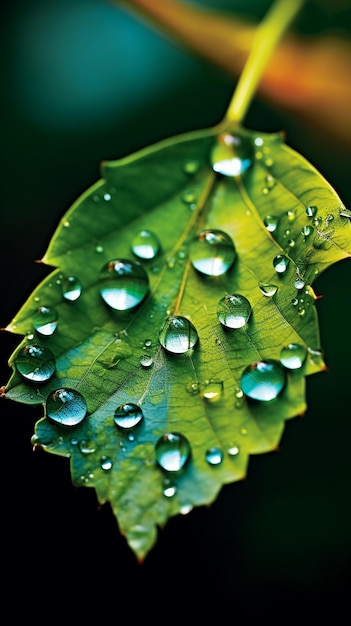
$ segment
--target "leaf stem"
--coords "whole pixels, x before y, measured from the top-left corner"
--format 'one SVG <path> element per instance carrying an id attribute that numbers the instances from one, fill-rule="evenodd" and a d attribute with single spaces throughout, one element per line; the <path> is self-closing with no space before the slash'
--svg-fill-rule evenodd
<path id="1" fill-rule="evenodd" d="M 245 116 L 254 95 L 255 91 L 271 55 L 279 41 L 297 14 L 305 0 L 276 0 L 261 23 L 257 28 L 252 47 L 247 60 L 224 118 L 223 123 L 228 124 L 240 124 Z"/>

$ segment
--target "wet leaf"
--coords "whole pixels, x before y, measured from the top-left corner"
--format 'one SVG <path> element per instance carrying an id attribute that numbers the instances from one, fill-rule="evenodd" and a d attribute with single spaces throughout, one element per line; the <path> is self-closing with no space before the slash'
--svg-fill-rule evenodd
<path id="1" fill-rule="evenodd" d="M 310 164 L 285 144 L 281 135 L 264 135 L 242 129 L 230 131 L 221 126 L 173 138 L 123 159 L 102 164 L 102 178 L 82 195 L 63 217 L 42 261 L 56 269 L 39 285 L 7 328 L 24 338 L 9 360 L 14 372 L 6 388 L 6 397 L 18 402 L 43 405 L 45 415 L 37 422 L 33 442 L 52 453 L 70 457 L 73 484 L 94 487 L 100 503 L 110 501 L 120 529 L 138 558 L 142 559 L 157 541 L 157 529 L 172 516 L 213 501 L 223 485 L 245 477 L 249 455 L 276 449 L 287 419 L 301 414 L 306 410 L 305 376 L 325 369 L 319 334 L 316 299 L 312 284 L 324 268 L 351 255 L 351 216 L 333 189 Z"/>

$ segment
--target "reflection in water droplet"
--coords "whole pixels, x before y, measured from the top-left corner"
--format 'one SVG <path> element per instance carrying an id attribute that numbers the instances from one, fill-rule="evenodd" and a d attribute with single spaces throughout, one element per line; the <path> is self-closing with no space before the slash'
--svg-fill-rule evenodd
<path id="1" fill-rule="evenodd" d="M 217 308 L 217 315 L 219 320 L 222 325 L 228 328 L 235 329 L 243 327 L 248 321 L 251 315 L 252 310 L 250 302 L 244 296 L 237 294 L 228 294 L 219 301 Z"/>
<path id="2" fill-rule="evenodd" d="M 78 442 L 78 447 L 80 451 L 83 455 L 87 455 L 92 454 L 96 451 L 96 446 L 95 442 L 87 440 L 82 440 Z"/>
<path id="3" fill-rule="evenodd" d="M 276 285 L 268 283 L 261 283 L 259 286 L 260 289 L 263 295 L 267 297 L 271 297 L 275 295 L 277 292 L 278 288 Z"/>
<path id="4" fill-rule="evenodd" d="M 222 450 L 216 447 L 211 447 L 213 448 L 208 449 L 205 454 L 206 461 L 212 466 L 221 464 L 221 463 L 223 459 L 223 454 Z"/>
<path id="5" fill-rule="evenodd" d="M 307 350 L 305 346 L 301 344 L 295 343 L 290 343 L 282 348 L 280 355 L 280 361 L 284 367 L 292 370 L 301 368 L 304 362 L 307 355 Z"/>
<path id="6" fill-rule="evenodd" d="M 58 321 L 58 317 L 57 312 L 53 309 L 49 307 L 45 306 L 40 306 L 34 314 L 32 320 L 33 326 L 36 332 L 44 336 L 48 336 L 52 335 L 55 331 L 57 327 Z"/>
<path id="7" fill-rule="evenodd" d="M 104 455 L 103 455 L 100 460 L 100 463 L 101 467 L 104 471 L 108 471 L 112 469 L 113 464 L 111 459 L 108 456 Z"/>
<path id="8" fill-rule="evenodd" d="M 317 212 L 318 211 L 317 206 L 309 206 L 307 207 L 306 208 L 306 212 L 307 216 L 312 218 L 316 216 Z"/>
<path id="9" fill-rule="evenodd" d="M 177 472 L 184 467 L 190 456 L 190 444 L 186 437 L 180 433 L 174 432 L 167 432 L 159 438 L 155 446 L 156 461 L 161 468 L 170 472 Z"/>
<path id="10" fill-rule="evenodd" d="M 253 147 L 251 141 L 248 139 L 224 133 L 218 137 L 217 142 L 212 150 L 211 157 L 212 166 L 214 171 L 225 176 L 232 177 L 244 174 L 253 164 Z"/>
<path id="11" fill-rule="evenodd" d="M 168 498 L 172 497 L 176 494 L 177 490 L 175 483 L 168 478 L 165 478 L 163 482 L 163 492 L 164 496 Z"/>
<path id="12" fill-rule="evenodd" d="M 248 366 L 244 371 L 241 380 L 241 386 L 243 391 L 246 396 L 255 400 L 264 401 L 269 401 L 276 398 L 285 386 L 286 380 L 286 375 L 279 362 L 270 359 L 253 363 Z"/>
<path id="13" fill-rule="evenodd" d="M 76 301 L 80 296 L 82 291 L 82 287 L 80 282 L 77 277 L 71 276 L 63 277 L 61 282 L 61 286 L 63 298 L 68 301 Z"/>
<path id="14" fill-rule="evenodd" d="M 52 420 L 60 425 L 69 426 L 76 426 L 83 420 L 87 412 L 87 406 L 84 397 L 76 390 L 68 388 L 60 388 L 51 392 L 48 397 L 46 403 L 46 415 Z"/>
<path id="15" fill-rule="evenodd" d="M 143 413 L 141 408 L 137 404 L 131 403 L 126 403 L 117 407 L 114 414 L 114 423 L 118 428 L 123 430 L 133 428 L 140 424 L 143 418 Z"/>
<path id="16" fill-rule="evenodd" d="M 131 309 L 140 304 L 147 295 L 149 288 L 149 280 L 144 268 L 132 261 L 121 259 L 116 259 L 107 263 L 102 270 L 101 275 L 101 280 L 100 295 L 107 305 L 114 310 L 123 311 Z"/>
<path id="17" fill-rule="evenodd" d="M 160 243 L 156 235 L 150 231 L 146 230 L 142 230 L 133 238 L 131 247 L 132 251 L 138 258 L 146 260 L 153 259 L 158 253 L 160 249 Z"/>
<path id="18" fill-rule="evenodd" d="M 167 351 L 174 354 L 182 354 L 187 352 L 194 347 L 198 340 L 198 334 L 194 326 L 187 318 L 180 316 L 172 315 L 165 320 L 160 330 L 159 339 L 161 346 Z"/>
<path id="19" fill-rule="evenodd" d="M 277 228 L 279 222 L 279 218 L 277 216 L 271 215 L 267 215 L 264 219 L 264 224 L 269 232 L 274 232 Z"/>
<path id="20" fill-rule="evenodd" d="M 236 255 L 235 247 L 231 238 L 225 233 L 219 230 L 206 230 L 201 232 L 198 236 L 190 245 L 190 256 L 193 267 L 201 273 L 210 276 L 218 276 L 227 272 L 234 262 Z"/>
<path id="21" fill-rule="evenodd" d="M 38 344 L 29 344 L 22 349 L 15 357 L 14 364 L 21 376 L 27 380 L 38 383 L 45 382 L 51 378 L 55 371 L 55 361 L 54 356 L 49 349 Z"/>
<path id="22" fill-rule="evenodd" d="M 223 390 L 223 381 L 218 381 L 210 380 L 199 384 L 199 389 L 201 396 L 205 399 L 210 402 L 217 402 L 221 397 Z"/>
<path id="23" fill-rule="evenodd" d="M 144 354 L 140 356 L 140 364 L 142 367 L 146 369 L 151 367 L 153 363 L 153 359 L 151 355 Z"/>
<path id="24" fill-rule="evenodd" d="M 289 258 L 284 255 L 278 254 L 273 260 L 273 266 L 277 273 L 278 273 L 282 274 L 286 272 L 290 263 Z"/>

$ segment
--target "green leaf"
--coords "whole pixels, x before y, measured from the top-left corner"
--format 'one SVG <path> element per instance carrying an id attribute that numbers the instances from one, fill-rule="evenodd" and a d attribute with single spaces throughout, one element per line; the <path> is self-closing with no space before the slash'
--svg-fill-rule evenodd
<path id="1" fill-rule="evenodd" d="M 100 502 L 110 501 L 122 533 L 140 560 L 149 552 L 157 538 L 157 527 L 164 525 L 170 517 L 213 501 L 223 485 L 245 477 L 249 455 L 275 450 L 281 438 L 285 421 L 306 411 L 305 377 L 325 368 L 320 340 L 313 282 L 326 267 L 351 255 L 351 215 L 329 184 L 306 160 L 286 146 L 281 135 L 268 135 L 238 129 L 232 133 L 221 126 L 169 139 L 121 160 L 102 164 L 102 178 L 79 198 L 62 219 L 42 261 L 55 269 L 34 291 L 7 329 L 25 336 L 9 360 L 13 370 L 5 396 L 17 402 L 44 405 L 44 417 L 37 422 L 33 442 L 56 454 L 70 457 L 73 484 L 94 487 Z M 37 366 L 31 381 L 25 377 Z"/>

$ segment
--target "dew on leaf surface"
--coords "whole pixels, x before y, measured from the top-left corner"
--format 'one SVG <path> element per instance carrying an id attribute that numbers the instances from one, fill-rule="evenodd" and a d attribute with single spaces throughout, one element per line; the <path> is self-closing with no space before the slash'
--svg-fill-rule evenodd
<path id="1" fill-rule="evenodd" d="M 159 333 L 159 340 L 162 347 L 168 352 L 175 354 L 183 354 L 187 352 L 196 345 L 198 338 L 198 334 L 194 325 L 186 317 L 175 315 L 171 315 L 165 319 Z"/>
<path id="2" fill-rule="evenodd" d="M 210 402 L 217 402 L 221 398 L 223 391 L 223 381 L 209 380 L 199 384 L 198 387 L 200 393 L 203 398 Z"/>
<path id="3" fill-rule="evenodd" d="M 266 228 L 269 232 L 274 232 L 277 228 L 279 222 L 279 218 L 277 216 L 273 215 L 266 215 L 263 221 Z"/>
<path id="4" fill-rule="evenodd" d="M 230 446 L 228 447 L 227 452 L 230 457 L 234 457 L 238 455 L 240 450 L 240 449 L 237 443 L 233 442 L 232 442 Z"/>
<path id="5" fill-rule="evenodd" d="M 140 424 L 144 416 L 142 410 L 140 406 L 134 403 L 125 403 L 118 406 L 114 413 L 114 423 L 119 429 L 126 430 L 133 428 Z"/>
<path id="6" fill-rule="evenodd" d="M 301 230 L 301 235 L 305 238 L 309 237 L 314 231 L 314 230 L 313 226 L 309 225 L 304 225 Z"/>
<path id="7" fill-rule="evenodd" d="M 82 286 L 78 278 L 74 276 L 68 276 L 62 278 L 61 283 L 62 294 L 64 299 L 72 302 L 77 300 L 80 296 L 82 292 Z"/>
<path id="8" fill-rule="evenodd" d="M 286 272 L 288 268 L 290 262 L 289 258 L 284 255 L 279 254 L 274 257 L 273 262 L 273 266 L 277 273 L 282 274 Z"/>
<path id="9" fill-rule="evenodd" d="M 139 361 L 141 366 L 146 369 L 150 368 L 153 364 L 153 358 L 152 356 L 147 354 L 143 354 L 142 356 L 141 354 Z"/>
<path id="10" fill-rule="evenodd" d="M 112 469 L 113 465 L 112 459 L 109 457 L 105 455 L 103 455 L 100 460 L 100 463 L 101 469 L 105 470 L 103 471 L 108 471 Z"/>
<path id="11" fill-rule="evenodd" d="M 58 321 L 58 315 L 55 309 L 47 306 L 40 306 L 34 314 L 32 318 L 32 322 L 33 326 L 37 333 L 44 336 L 51 336 L 55 331 L 57 327 Z"/>
<path id="12" fill-rule="evenodd" d="M 155 446 L 155 450 L 156 460 L 159 466 L 164 470 L 170 472 L 178 472 L 183 468 L 189 459 L 191 450 L 189 441 L 184 435 L 178 432 L 167 432 L 158 439 Z"/>
<path id="13" fill-rule="evenodd" d="M 51 378 L 55 371 L 55 361 L 54 356 L 48 348 L 37 344 L 27 344 L 16 356 L 14 362 L 15 367 L 22 377 L 29 381 L 38 383 L 47 381 Z"/>
<path id="14" fill-rule="evenodd" d="M 211 161 L 212 167 L 215 172 L 228 177 L 235 177 L 243 174 L 252 166 L 254 156 L 253 145 L 249 139 L 224 133 L 217 138 L 217 141 L 211 152 Z"/>
<path id="15" fill-rule="evenodd" d="M 217 308 L 217 316 L 221 324 L 226 328 L 235 329 L 243 327 L 248 321 L 251 315 L 252 309 L 250 302 L 247 298 L 239 294 L 228 294 L 219 301 Z"/>
<path id="16" fill-rule="evenodd" d="M 208 276 L 218 276 L 227 272 L 234 262 L 236 258 L 236 252 L 234 244 L 229 235 L 220 230 L 203 230 L 191 243 L 189 251 L 191 260 L 193 267 L 201 273 Z"/>
<path id="17" fill-rule="evenodd" d="M 146 272 L 143 267 L 133 261 L 122 259 L 116 259 L 108 262 L 103 268 L 101 272 L 101 277 L 100 294 L 105 303 L 113 310 L 123 311 L 132 309 L 140 304 L 146 296 L 149 290 L 149 280 Z"/>
<path id="18" fill-rule="evenodd" d="M 221 449 L 217 447 L 213 447 L 209 449 L 208 449 L 205 454 L 206 461 L 207 461 L 209 465 L 213 465 L 212 466 L 221 464 L 221 463 L 223 459 L 223 453 Z"/>
<path id="19" fill-rule="evenodd" d="M 46 401 L 46 415 L 55 422 L 64 426 L 76 426 L 85 418 L 87 411 L 87 405 L 85 399 L 79 392 L 74 389 L 68 388 L 59 388 L 50 393 Z"/>
<path id="20" fill-rule="evenodd" d="M 254 362 L 244 369 L 241 379 L 241 387 L 245 395 L 252 399 L 260 401 L 269 401 L 275 399 L 283 389 L 286 383 L 286 375 L 280 363 L 272 359 Z"/>
<path id="21" fill-rule="evenodd" d="M 307 206 L 306 209 L 306 213 L 308 217 L 314 218 L 316 215 L 318 210 L 317 206 L 313 205 L 311 206 Z"/>
<path id="22" fill-rule="evenodd" d="M 196 174 L 199 169 L 199 165 L 200 167 L 199 161 L 195 160 L 190 160 L 186 162 L 185 163 L 183 169 L 185 173 L 190 174 Z"/>
<path id="23" fill-rule="evenodd" d="M 262 294 L 266 297 L 270 297 L 274 296 L 277 292 L 278 288 L 276 285 L 269 283 L 261 283 L 259 286 L 260 289 Z"/>
<path id="24" fill-rule="evenodd" d="M 96 450 L 96 446 L 95 442 L 87 440 L 82 440 L 78 442 L 78 448 L 83 455 L 88 455 L 93 454 Z"/>
<path id="25" fill-rule="evenodd" d="M 175 483 L 168 478 L 165 478 L 163 482 L 163 492 L 164 496 L 168 498 L 172 497 L 176 494 L 177 490 L 177 487 Z"/>
<path id="26" fill-rule="evenodd" d="M 140 230 L 135 236 L 132 241 L 131 248 L 132 252 L 140 259 L 147 260 L 154 259 L 158 253 L 160 249 L 160 243 L 158 237 L 152 232 L 148 230 Z"/>
<path id="27" fill-rule="evenodd" d="M 307 354 L 307 348 L 302 344 L 294 343 L 290 343 L 282 348 L 280 354 L 280 361 L 283 366 L 288 369 L 292 370 L 301 368 L 306 358 Z"/>

